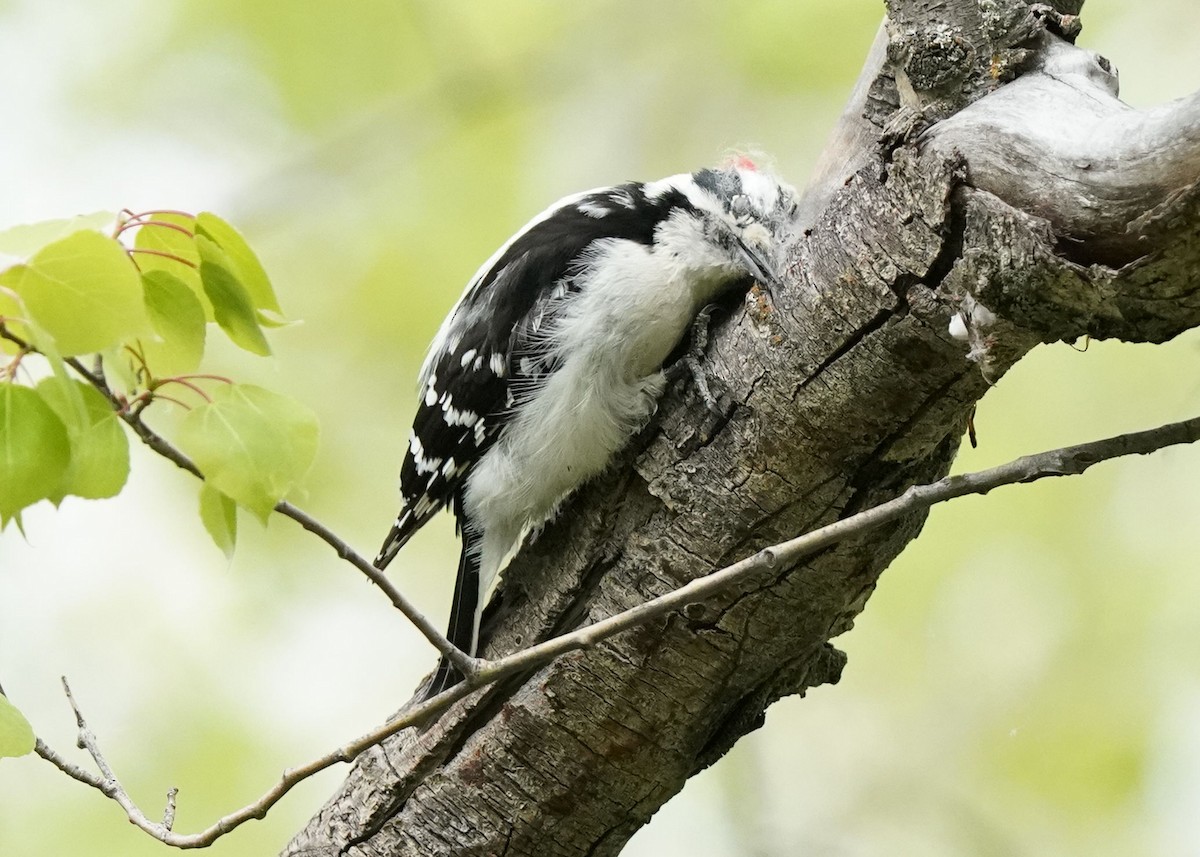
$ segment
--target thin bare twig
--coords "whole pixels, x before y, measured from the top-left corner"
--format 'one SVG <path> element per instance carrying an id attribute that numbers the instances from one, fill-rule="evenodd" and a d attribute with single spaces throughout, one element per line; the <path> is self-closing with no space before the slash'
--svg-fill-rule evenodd
<path id="1" fill-rule="evenodd" d="M 1027 456 L 987 470 L 945 478 L 934 483 L 909 488 L 901 496 L 797 538 L 766 548 L 743 560 L 609 618 L 494 661 L 480 661 L 476 675 L 437 696 L 417 704 L 360 737 L 304 765 L 286 771 L 278 782 L 258 800 L 224 817 L 205 830 L 194 834 L 176 834 L 167 825 L 150 822 L 136 806 L 127 805 L 111 793 L 108 780 L 86 772 L 60 758 L 39 739 L 36 752 L 66 773 L 119 801 L 132 822 L 167 844 L 182 848 L 203 848 L 249 819 L 262 818 L 295 784 L 335 764 L 352 761 L 357 755 L 405 728 L 423 723 L 480 687 L 537 667 L 568 651 L 590 647 L 618 633 L 701 600 L 730 587 L 762 571 L 790 565 L 838 541 L 861 534 L 897 518 L 969 494 L 985 494 L 997 487 L 1055 476 L 1078 475 L 1100 461 L 1136 454 L 1148 454 L 1168 446 L 1200 441 L 1200 417 L 1148 430 Z M 110 769 L 96 760 L 102 771 Z"/>
<path id="2" fill-rule="evenodd" d="M 480 685 L 547 661 L 566 652 L 595 645 L 599 641 L 654 618 L 702 600 L 761 571 L 796 562 L 839 541 L 860 534 L 898 518 L 968 494 L 985 494 L 999 486 L 1036 481 L 1047 477 L 1079 475 L 1098 462 L 1134 454 L 1148 454 L 1168 446 L 1200 441 L 1200 417 L 1147 430 L 1025 456 L 986 470 L 946 477 L 934 483 L 910 487 L 901 496 L 783 543 L 760 550 L 756 554 L 614 616 L 495 661 L 483 661 L 474 682 Z"/>
<path id="3" fill-rule="evenodd" d="M 64 691 L 75 716 L 78 730 L 77 746 L 88 752 L 100 773 L 95 774 L 71 763 L 59 755 L 40 739 L 36 741 L 35 752 L 67 775 L 100 791 L 121 806 L 131 823 L 158 839 L 171 844 L 162 834 L 169 834 L 174 821 L 176 788 L 171 788 L 167 794 L 167 806 L 162 824 L 151 821 L 140 809 L 125 790 L 101 751 L 94 733 L 88 725 L 65 677 L 62 680 Z"/>
<path id="4" fill-rule="evenodd" d="M 422 634 L 466 676 L 473 676 L 478 672 L 480 661 L 454 646 L 404 595 L 397 590 L 384 573 L 355 551 L 328 527 L 307 513 L 287 501 L 282 501 L 275 506 L 276 511 L 295 521 L 333 548 L 339 557 L 350 563 L 384 592 L 392 602 L 418 629 Z"/>
<path id="5" fill-rule="evenodd" d="M 173 787 L 168 790 L 166 797 L 166 804 L 163 816 L 162 827 L 170 832 L 173 828 L 176 811 L 176 801 L 178 793 L 178 788 Z"/>

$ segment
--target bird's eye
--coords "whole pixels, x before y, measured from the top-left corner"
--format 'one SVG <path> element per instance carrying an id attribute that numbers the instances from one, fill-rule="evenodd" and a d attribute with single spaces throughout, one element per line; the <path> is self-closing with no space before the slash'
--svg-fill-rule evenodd
<path id="1" fill-rule="evenodd" d="M 751 213 L 751 204 L 748 196 L 744 194 L 738 194 L 731 199 L 730 206 L 730 214 L 739 219 L 748 218 Z"/>

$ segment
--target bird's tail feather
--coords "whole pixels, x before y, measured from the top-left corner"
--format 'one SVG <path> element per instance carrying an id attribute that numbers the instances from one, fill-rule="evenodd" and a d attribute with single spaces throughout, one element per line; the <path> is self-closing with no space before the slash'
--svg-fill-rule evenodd
<path id="1" fill-rule="evenodd" d="M 447 637 L 455 646 L 473 656 L 476 654 L 477 640 L 476 618 L 479 599 L 480 555 L 468 534 L 464 532 L 457 577 L 453 597 Z M 462 676 L 443 655 L 432 680 L 422 697 L 422 701 L 428 699 L 457 684 L 462 680 Z"/>

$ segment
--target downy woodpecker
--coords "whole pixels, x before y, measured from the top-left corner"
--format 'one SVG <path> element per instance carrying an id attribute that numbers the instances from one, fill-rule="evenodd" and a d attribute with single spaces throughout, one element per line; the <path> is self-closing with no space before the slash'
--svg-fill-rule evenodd
<path id="1" fill-rule="evenodd" d="M 793 229 L 797 208 L 796 192 L 743 157 L 725 167 L 584 192 L 561 199 L 511 237 L 476 273 L 436 334 L 419 375 L 420 401 L 399 479 L 403 507 L 374 564 L 383 569 L 416 531 L 444 506 L 452 506 L 463 541 L 447 638 L 472 656 L 477 651 L 480 615 L 491 586 L 524 537 L 549 521 L 568 494 L 604 469 L 612 457 L 650 417 L 666 384 L 661 364 L 682 340 L 696 314 L 726 288 L 753 280 L 769 285 L 778 281 L 781 244 Z M 431 696 L 455 684 L 460 678 L 444 659 L 425 695 Z"/>

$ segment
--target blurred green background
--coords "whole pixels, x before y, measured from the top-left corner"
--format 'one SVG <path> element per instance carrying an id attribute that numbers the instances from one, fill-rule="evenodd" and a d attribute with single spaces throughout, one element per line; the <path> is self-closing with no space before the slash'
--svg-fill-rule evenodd
<path id="1" fill-rule="evenodd" d="M 288 4 L 247 0 L 13 0 L 0 4 L 0 97 L 0 226 L 120 206 L 213 209 L 238 224 L 263 256 L 294 326 L 275 333 L 276 359 L 211 354 L 223 371 L 290 393 L 320 412 L 324 442 L 308 495 L 297 500 L 371 555 L 397 508 L 396 477 L 413 407 L 416 370 L 432 332 L 478 263 L 533 213 L 571 190 L 695 169 L 737 146 L 771 153 L 780 172 L 802 185 L 857 73 L 882 11 L 875 0 L 748 0 L 742 3 L 398 0 Z M 1085 477 L 1005 490 L 934 511 L 924 535 L 888 572 L 857 628 L 839 641 L 851 657 L 842 685 L 774 706 L 764 727 L 697 779 L 632 840 L 627 855 L 1200 855 L 1200 688 L 1200 449 L 1099 467 Z M 240 552 L 227 564 L 198 524 L 195 483 L 152 455 L 135 453 L 131 484 L 120 499 L 38 507 L 0 538 L 0 680 L 47 741 L 72 753 L 73 727 L 57 681 L 65 673 L 127 787 L 154 815 L 168 786 L 181 788 L 177 829 L 191 832 L 260 795 L 284 767 L 314 758 L 387 717 L 434 661 L 429 647 L 362 580 L 286 519 L 262 529 L 245 517 Z M 1063 346 L 1039 349 L 999 384 L 978 410 L 981 449 L 963 453 L 959 469 L 982 468 L 1020 454 L 1194 415 L 1200 402 L 1199 337 L 1160 347 L 1095 344 L 1084 354 Z M 127 824 L 117 807 L 33 758 L 0 760 L 0 855 L 161 855 L 167 851 Z M 1192 0 L 1163 0 L 1153 6 L 1090 0 L 1082 40 L 1122 68 L 1125 99 L 1140 106 L 1193 91 L 1200 83 L 1194 59 L 1200 12 Z M 390 569 L 440 623 L 448 604 L 456 549 L 448 516 L 423 532 Z M 216 857 L 274 854 L 340 782 L 341 768 L 300 787 L 268 816 L 217 842 Z"/>

